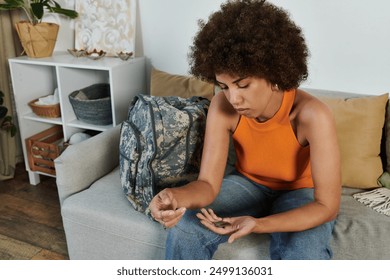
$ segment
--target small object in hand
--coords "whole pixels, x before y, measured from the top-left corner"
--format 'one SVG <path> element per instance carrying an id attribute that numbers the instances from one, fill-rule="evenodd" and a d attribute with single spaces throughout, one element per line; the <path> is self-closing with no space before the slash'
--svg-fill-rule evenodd
<path id="1" fill-rule="evenodd" d="M 221 221 L 216 222 L 212 223 L 217 227 L 220 228 L 224 228 L 224 227 L 229 225 L 229 223 L 225 222 L 223 220 Z"/>

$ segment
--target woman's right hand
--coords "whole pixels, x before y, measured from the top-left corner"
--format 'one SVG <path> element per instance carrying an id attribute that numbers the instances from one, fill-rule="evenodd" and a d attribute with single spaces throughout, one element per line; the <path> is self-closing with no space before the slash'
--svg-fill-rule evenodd
<path id="1" fill-rule="evenodd" d="M 186 209 L 182 207 L 177 209 L 178 203 L 174 196 L 172 191 L 168 188 L 158 193 L 152 200 L 149 206 L 153 219 L 162 224 L 165 228 L 169 228 L 175 226 L 180 220 L 184 214 Z"/>
<path id="2" fill-rule="evenodd" d="M 255 227 L 257 223 L 255 218 L 250 216 L 245 216 L 229 217 L 223 218 L 216 215 L 212 209 L 206 209 L 202 208 L 201 212 L 197 213 L 197 216 L 200 220 L 203 225 L 212 231 L 218 234 L 225 235 L 230 235 L 227 243 L 231 243 L 235 240 L 242 237 L 247 235 L 253 232 Z"/>

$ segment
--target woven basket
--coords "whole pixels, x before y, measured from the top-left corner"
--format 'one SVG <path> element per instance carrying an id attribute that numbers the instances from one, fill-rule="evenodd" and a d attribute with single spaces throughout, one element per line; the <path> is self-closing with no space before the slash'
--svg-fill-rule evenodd
<path id="1" fill-rule="evenodd" d="M 87 123 L 97 125 L 105 125 L 112 124 L 112 113 L 111 104 L 110 85 L 106 83 L 100 83 L 98 84 L 94 84 L 85 88 L 73 92 L 69 95 L 69 99 L 72 106 L 75 114 L 78 119 Z M 81 91 L 87 99 L 80 99 L 76 97 Z"/>
<path id="2" fill-rule="evenodd" d="M 60 108 L 60 104 L 59 103 L 51 105 L 38 105 L 34 103 L 39 100 L 37 99 L 30 101 L 28 104 L 31 108 L 33 112 L 37 115 L 41 117 L 53 118 L 57 118 L 61 116 Z"/>

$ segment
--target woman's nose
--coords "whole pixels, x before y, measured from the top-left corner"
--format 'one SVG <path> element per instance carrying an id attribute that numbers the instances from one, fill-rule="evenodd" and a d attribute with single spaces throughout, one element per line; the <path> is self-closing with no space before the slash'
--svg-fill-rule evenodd
<path id="1" fill-rule="evenodd" d="M 240 105 L 242 101 L 242 97 L 241 96 L 238 92 L 239 91 L 234 90 L 230 90 L 229 95 L 229 99 L 230 103 L 234 106 L 236 106 Z"/>

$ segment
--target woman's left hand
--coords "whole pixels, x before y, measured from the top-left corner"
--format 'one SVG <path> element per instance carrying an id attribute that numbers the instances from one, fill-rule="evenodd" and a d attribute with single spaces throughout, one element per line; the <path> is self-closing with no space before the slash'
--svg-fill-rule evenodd
<path id="1" fill-rule="evenodd" d="M 209 229 L 214 232 L 218 234 L 225 235 L 230 235 L 228 242 L 231 243 L 235 240 L 242 237 L 252 233 L 256 225 L 256 219 L 250 216 L 228 217 L 222 218 L 216 215 L 212 209 L 206 209 L 202 208 L 200 213 L 196 214 L 202 224 Z"/>

